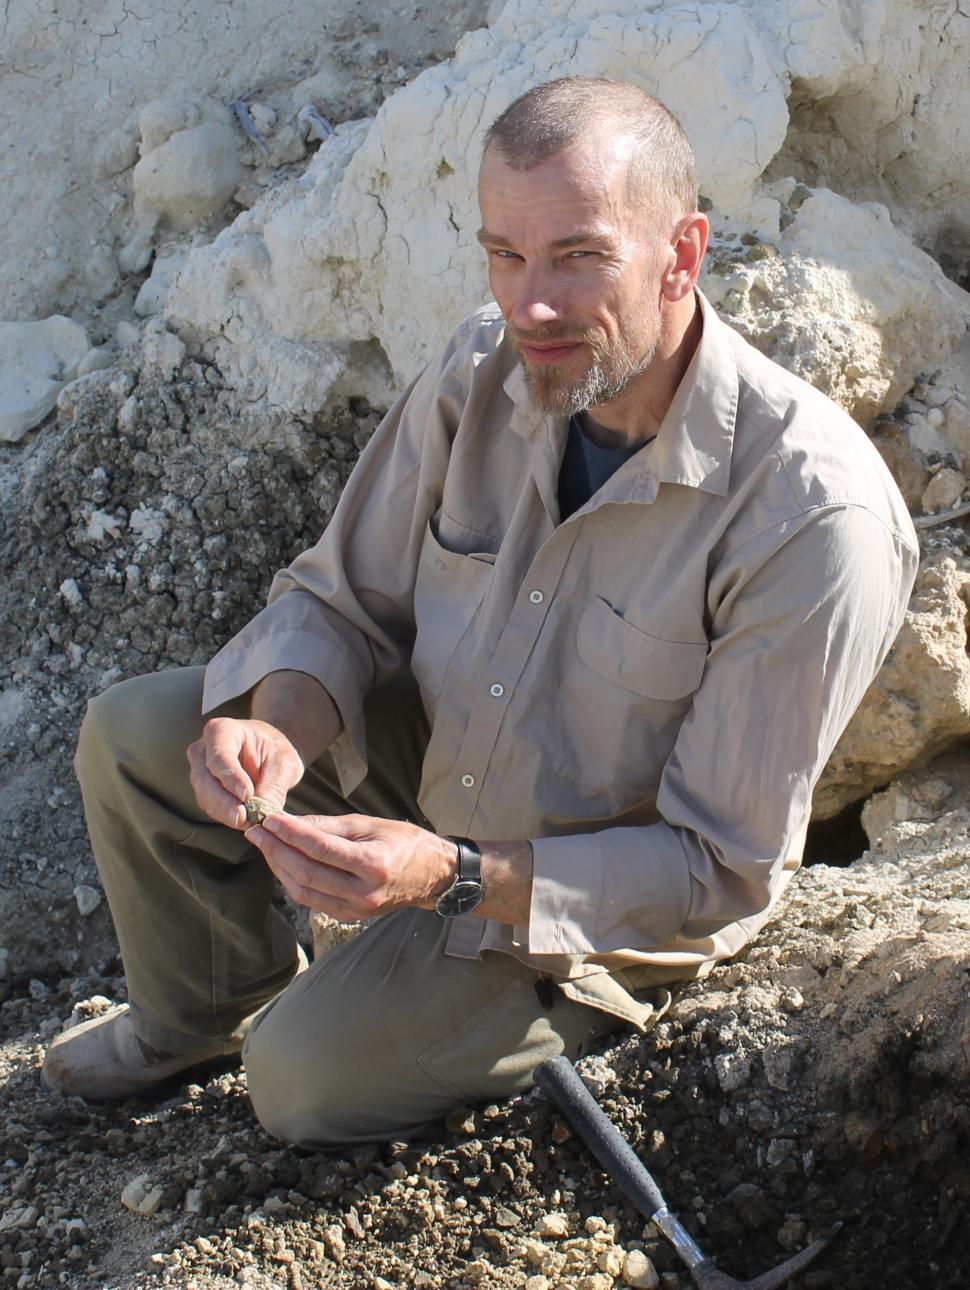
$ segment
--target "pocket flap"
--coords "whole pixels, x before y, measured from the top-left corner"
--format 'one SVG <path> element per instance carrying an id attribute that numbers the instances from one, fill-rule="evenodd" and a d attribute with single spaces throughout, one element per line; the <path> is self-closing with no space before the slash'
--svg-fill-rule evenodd
<path id="1" fill-rule="evenodd" d="M 645 633 L 623 618 L 604 600 L 598 597 L 588 604 L 582 614 L 577 632 L 577 649 L 581 658 L 598 672 L 626 690 L 659 700 L 674 700 L 692 693 L 700 683 L 707 655 L 707 643 L 686 643 L 670 641 Z"/>

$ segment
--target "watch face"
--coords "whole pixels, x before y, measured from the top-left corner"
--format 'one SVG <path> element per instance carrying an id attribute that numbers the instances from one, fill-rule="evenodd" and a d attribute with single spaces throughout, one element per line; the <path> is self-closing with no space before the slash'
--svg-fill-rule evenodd
<path id="1" fill-rule="evenodd" d="M 473 911 L 480 903 L 483 897 L 483 888 L 479 882 L 459 880 L 440 896 L 436 904 L 436 912 L 443 917 L 453 917 Z"/>

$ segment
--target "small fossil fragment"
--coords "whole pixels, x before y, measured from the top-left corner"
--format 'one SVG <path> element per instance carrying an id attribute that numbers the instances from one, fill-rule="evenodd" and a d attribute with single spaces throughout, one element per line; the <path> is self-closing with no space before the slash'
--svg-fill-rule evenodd
<path id="1" fill-rule="evenodd" d="M 302 108 L 297 115 L 297 122 L 304 132 L 316 138 L 322 142 L 327 140 L 335 133 L 334 128 L 313 103 L 309 103 Z"/>
<path id="2" fill-rule="evenodd" d="M 254 796 L 243 803 L 247 818 L 247 826 L 261 825 L 268 816 L 278 813 L 279 808 L 266 799 Z"/>
<path id="3" fill-rule="evenodd" d="M 269 150 L 265 140 L 254 122 L 245 98 L 237 98 L 230 105 L 244 133 L 264 155 L 268 154 Z"/>

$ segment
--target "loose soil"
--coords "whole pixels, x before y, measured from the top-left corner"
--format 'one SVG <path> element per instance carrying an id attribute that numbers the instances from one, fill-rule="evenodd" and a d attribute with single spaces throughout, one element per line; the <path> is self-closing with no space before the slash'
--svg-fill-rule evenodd
<path id="1" fill-rule="evenodd" d="M 650 1035 L 624 1034 L 580 1064 L 589 1086 L 650 1168 L 690 1231 L 724 1269 L 741 1278 L 762 1272 L 841 1219 L 845 1229 L 815 1266 L 792 1284 L 853 1290 L 966 1287 L 970 1273 L 970 884 L 965 867 L 968 813 L 955 809 L 936 819 L 896 823 L 877 847 L 847 869 L 816 865 L 799 874 L 779 913 L 743 958 L 684 988 L 668 1015 Z M 499 1106 L 460 1110 L 426 1142 L 389 1144 L 336 1155 L 303 1153 L 268 1138 L 251 1115 L 243 1071 L 229 1068 L 166 1090 L 160 1100 L 99 1107 L 42 1092 L 37 1077 L 44 1044 L 62 1025 L 124 997 L 123 979 L 108 965 L 80 976 L 8 982 L 0 1014 L 0 1081 L 6 1114 L 0 1180 L 0 1265 L 10 1286 L 255 1288 L 526 1287 L 531 1290 L 604 1290 L 623 1285 L 624 1259 L 635 1249 L 647 1254 L 645 1283 L 672 1290 L 689 1284 L 670 1249 L 617 1192 L 538 1091 Z"/>

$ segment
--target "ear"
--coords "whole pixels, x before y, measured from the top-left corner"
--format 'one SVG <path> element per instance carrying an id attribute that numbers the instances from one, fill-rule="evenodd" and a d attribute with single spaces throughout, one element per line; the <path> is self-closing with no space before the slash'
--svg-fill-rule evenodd
<path id="1" fill-rule="evenodd" d="M 673 303 L 687 297 L 692 291 L 699 275 L 709 238 L 709 222 L 706 215 L 700 212 L 695 212 L 677 222 L 667 253 L 668 261 L 662 280 L 662 292 L 665 299 Z"/>

